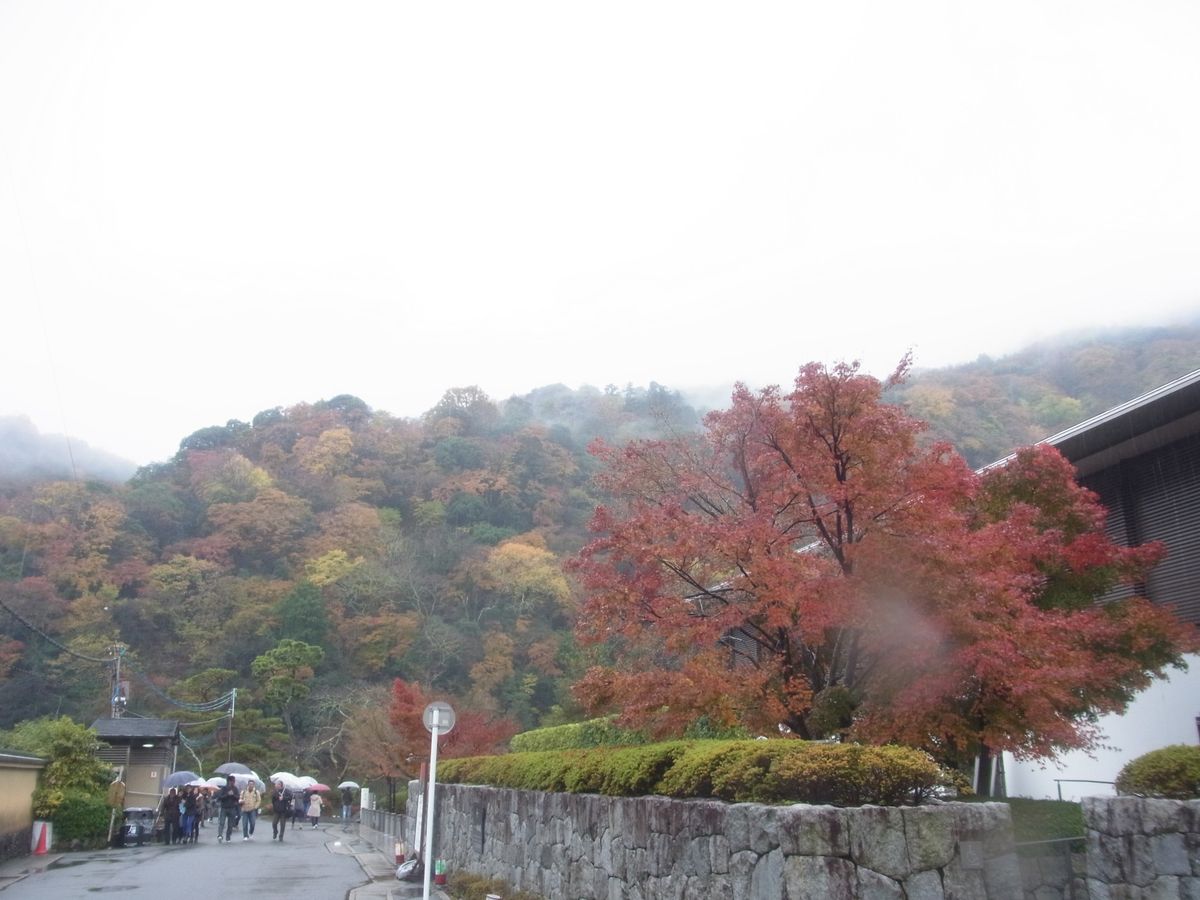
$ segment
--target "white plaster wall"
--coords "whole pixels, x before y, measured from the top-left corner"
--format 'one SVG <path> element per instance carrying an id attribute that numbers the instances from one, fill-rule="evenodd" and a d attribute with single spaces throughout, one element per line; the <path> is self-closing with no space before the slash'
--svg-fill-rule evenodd
<path id="1" fill-rule="evenodd" d="M 1106 716 L 1100 722 L 1108 748 L 1095 751 L 1093 758 L 1082 752 L 1063 754 L 1055 762 L 1046 764 L 1014 761 L 1010 755 L 1004 755 L 1008 796 L 1041 799 L 1058 799 L 1058 788 L 1054 779 L 1086 779 L 1111 782 L 1127 762 L 1151 750 L 1174 744 L 1197 744 L 1199 740 L 1196 720 L 1200 713 L 1200 655 L 1188 657 L 1189 669 L 1185 672 L 1170 671 L 1170 678 L 1155 683 L 1138 697 L 1123 716 Z M 1062 783 L 1063 800 L 1078 800 L 1086 796 L 1112 796 L 1116 793 L 1110 785 Z"/>

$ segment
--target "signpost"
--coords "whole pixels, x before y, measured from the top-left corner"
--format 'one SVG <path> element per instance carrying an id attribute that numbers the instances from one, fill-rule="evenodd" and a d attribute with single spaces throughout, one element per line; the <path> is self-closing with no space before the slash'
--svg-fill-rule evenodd
<path id="1" fill-rule="evenodd" d="M 436 701 L 431 703 L 424 709 L 422 716 L 424 725 L 431 734 L 431 742 L 429 776 L 426 807 L 426 823 L 425 846 L 423 858 L 423 900 L 429 900 L 433 857 L 432 853 L 434 814 L 434 794 L 436 778 L 438 736 L 449 733 L 453 729 L 456 719 L 454 711 L 447 703 Z"/>

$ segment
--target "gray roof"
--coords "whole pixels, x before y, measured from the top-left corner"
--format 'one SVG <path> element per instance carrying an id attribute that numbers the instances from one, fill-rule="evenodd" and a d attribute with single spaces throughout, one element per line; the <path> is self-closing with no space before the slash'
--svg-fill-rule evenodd
<path id="1" fill-rule="evenodd" d="M 0 749 L 0 764 L 15 765 L 21 767 L 43 767 L 48 761 L 44 758 L 16 751 Z"/>
<path id="2" fill-rule="evenodd" d="M 151 719 L 147 718 L 123 717 L 121 718 L 101 718 L 92 723 L 92 727 L 102 740 L 129 738 L 177 738 L 179 730 L 178 720 Z"/>

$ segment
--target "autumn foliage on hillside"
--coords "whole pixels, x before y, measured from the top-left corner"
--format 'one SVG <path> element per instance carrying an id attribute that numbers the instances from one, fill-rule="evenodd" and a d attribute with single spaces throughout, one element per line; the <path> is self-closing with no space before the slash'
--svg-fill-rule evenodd
<path id="1" fill-rule="evenodd" d="M 621 723 L 672 734 L 699 717 L 776 734 L 777 727 L 807 738 L 841 735 L 872 742 L 900 741 L 954 759 L 985 748 L 1038 757 L 1063 748 L 1093 746 L 1095 714 L 1121 709 L 1131 695 L 1195 645 L 1193 633 L 1141 598 L 1095 607 L 1092 599 L 1114 582 L 1135 582 L 1162 554 L 1159 545 L 1122 549 L 1104 537 L 1102 507 L 1074 482 L 1071 466 L 1048 446 L 1025 450 L 1005 467 L 976 474 L 949 446 L 925 441 L 921 424 L 883 398 L 886 385 L 848 365 L 803 367 L 791 391 L 735 389 L 729 409 L 709 414 L 702 435 L 595 448 L 605 467 L 598 482 L 613 499 L 592 520 L 598 536 L 573 564 L 587 591 L 577 626 L 580 638 L 608 653 L 612 663 L 592 667 L 576 691 L 593 712 L 618 711 Z"/>
<path id="2" fill-rule="evenodd" d="M 579 667 L 571 630 L 577 597 L 560 564 L 586 540 L 586 522 L 597 502 L 586 442 L 599 433 L 617 441 L 671 427 L 694 428 L 696 415 L 672 393 L 654 384 L 649 390 L 546 388 L 497 404 L 477 388 L 453 388 L 421 420 L 397 419 L 350 396 L 260 412 L 251 422 L 232 421 L 188 435 L 172 460 L 143 468 L 124 486 L 80 481 L 0 482 L 0 599 L 11 614 L 0 611 L 0 727 L 60 710 L 86 722 L 109 711 L 112 647 L 124 645 L 122 677 L 130 682 L 130 714 L 179 716 L 196 752 L 223 762 L 230 748 L 257 748 L 260 765 L 341 775 L 353 757 L 366 766 L 367 733 L 388 734 L 390 700 L 378 701 L 398 679 L 455 701 L 462 725 L 455 742 L 477 746 L 473 715 L 500 734 L 570 715 L 576 708 L 568 688 Z M 236 721 L 171 705 L 163 697 L 203 706 L 237 688 Z M 371 770 L 401 775 L 395 757 L 370 759 Z"/>

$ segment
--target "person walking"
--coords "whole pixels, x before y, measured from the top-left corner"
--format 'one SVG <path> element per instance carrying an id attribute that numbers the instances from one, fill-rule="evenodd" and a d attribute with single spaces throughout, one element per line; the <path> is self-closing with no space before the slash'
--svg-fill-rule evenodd
<path id="1" fill-rule="evenodd" d="M 256 819 L 262 802 L 262 797 L 255 784 L 252 780 L 248 780 L 246 786 L 242 791 L 240 797 L 241 819 L 243 835 L 243 841 L 251 840 L 254 832 Z"/>
<path id="2" fill-rule="evenodd" d="M 291 812 L 292 800 L 290 794 L 284 787 L 282 781 L 276 781 L 270 799 L 273 816 L 272 822 L 273 840 L 283 841 L 288 818 Z"/>
<path id="3" fill-rule="evenodd" d="M 159 812 L 164 822 L 164 842 L 168 845 L 176 843 L 180 834 L 181 802 L 179 794 L 176 788 L 172 787 L 164 797 L 161 804 Z"/>
<path id="4" fill-rule="evenodd" d="M 348 787 L 344 787 L 341 791 L 341 817 L 344 825 L 349 823 L 352 814 L 353 796 L 352 790 Z"/>
<path id="5" fill-rule="evenodd" d="M 216 798 L 219 806 L 218 829 L 218 842 L 229 843 L 240 809 L 240 793 L 237 788 L 233 775 L 228 775 L 226 786 L 219 790 Z"/>
<path id="6" fill-rule="evenodd" d="M 307 810 L 307 814 L 313 829 L 317 828 L 323 805 L 323 799 L 319 793 L 314 792 L 310 797 Z"/>
<path id="7" fill-rule="evenodd" d="M 198 818 L 200 814 L 200 798 L 203 793 L 196 787 L 185 787 L 182 799 L 182 843 L 195 843 L 198 830 Z"/>

